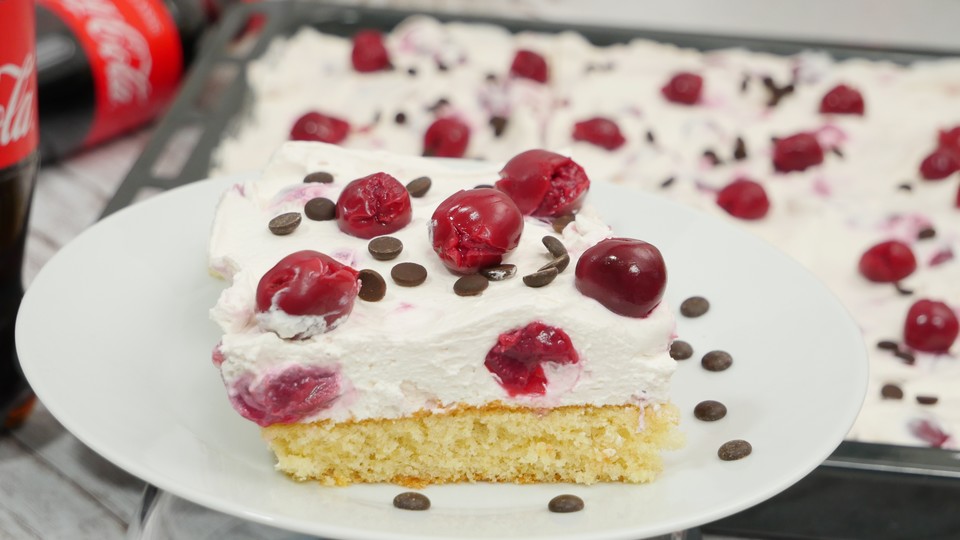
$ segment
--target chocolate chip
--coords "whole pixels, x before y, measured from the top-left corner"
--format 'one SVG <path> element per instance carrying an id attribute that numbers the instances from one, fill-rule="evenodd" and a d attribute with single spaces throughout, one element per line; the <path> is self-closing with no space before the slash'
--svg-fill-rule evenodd
<path id="1" fill-rule="evenodd" d="M 653 132 L 649 130 L 646 133 L 646 139 L 650 144 L 654 144 L 656 143 L 655 136 L 654 132 Z"/>
<path id="2" fill-rule="evenodd" d="M 479 184 L 474 187 L 474 189 L 493 189 L 494 187 L 493 185 L 489 184 Z"/>
<path id="3" fill-rule="evenodd" d="M 406 123 L 407 119 L 406 115 L 402 112 L 397 112 L 394 119 L 396 123 L 401 125 Z"/>
<path id="4" fill-rule="evenodd" d="M 545 286 L 552 282 L 560 272 L 557 268 L 548 268 L 543 270 L 538 270 L 538 271 L 523 277 L 524 284 L 533 288 L 537 288 Z"/>
<path id="5" fill-rule="evenodd" d="M 584 508 L 584 501 L 580 498 L 574 495 L 564 494 L 555 497 L 549 501 L 548 506 L 549 511 L 556 513 L 568 513 L 580 511 Z"/>
<path id="6" fill-rule="evenodd" d="M 903 360 L 906 364 L 911 365 L 915 364 L 915 359 L 914 355 L 908 352 L 899 350 L 894 352 L 894 356 Z"/>
<path id="7" fill-rule="evenodd" d="M 279 236 L 291 234 L 301 223 L 301 214 L 298 212 L 286 212 L 288 213 L 281 214 L 271 219 L 268 225 L 270 231 L 274 234 Z"/>
<path id="8" fill-rule="evenodd" d="M 406 188 L 411 197 L 418 198 L 423 197 L 430 189 L 432 185 L 432 181 L 428 176 L 423 176 L 410 181 L 406 186 Z"/>
<path id="9" fill-rule="evenodd" d="M 701 363 L 702 367 L 709 371 L 717 372 L 726 370 L 732 365 L 733 361 L 732 356 L 724 351 L 716 350 L 709 352 L 702 357 Z"/>
<path id="10" fill-rule="evenodd" d="M 322 172 L 314 172 L 309 174 L 304 177 L 303 182 L 306 183 L 331 183 L 335 180 L 331 173 L 320 171 Z"/>
<path id="11" fill-rule="evenodd" d="M 703 152 L 703 157 L 707 159 L 711 164 L 711 165 L 716 166 L 722 164 L 722 162 L 716 153 L 713 150 L 709 149 Z"/>
<path id="12" fill-rule="evenodd" d="M 712 400 L 706 400 L 697 404 L 694 409 L 694 414 L 697 419 L 710 422 L 719 420 L 725 417 L 728 409 L 720 402 Z"/>
<path id="13" fill-rule="evenodd" d="M 427 110 L 431 112 L 436 112 L 440 109 L 446 106 L 450 103 L 448 99 L 444 98 L 440 98 L 436 103 L 428 107 L 427 106 Z"/>
<path id="14" fill-rule="evenodd" d="M 459 296 L 479 296 L 489 285 L 489 281 L 486 277 L 479 274 L 473 274 L 460 277 L 455 283 L 453 288 L 455 293 Z"/>
<path id="15" fill-rule="evenodd" d="M 564 253 L 564 254 L 556 258 L 538 269 L 538 272 L 546 270 L 550 268 L 557 268 L 558 273 L 562 273 L 569 265 L 570 261 L 570 258 L 568 254 Z"/>
<path id="16" fill-rule="evenodd" d="M 575 221 L 576 217 L 574 214 L 567 214 L 556 217 L 552 222 L 552 227 L 557 233 L 561 233 L 566 227 L 571 222 Z"/>
<path id="17" fill-rule="evenodd" d="M 921 240 L 926 239 L 934 238 L 936 235 L 936 230 L 932 227 L 926 227 L 919 231 L 916 237 Z"/>
<path id="18" fill-rule="evenodd" d="M 734 160 L 738 161 L 743 160 L 747 158 L 747 153 L 745 143 L 741 137 L 737 137 L 734 150 L 733 156 Z"/>
<path id="19" fill-rule="evenodd" d="M 372 239 L 368 244 L 368 251 L 376 260 L 385 261 L 394 259 L 403 251 L 403 244 L 399 239 L 388 236 L 383 236 Z"/>
<path id="20" fill-rule="evenodd" d="M 899 350 L 899 346 L 896 342 L 888 340 L 881 340 L 876 345 L 878 349 L 884 350 L 895 351 Z"/>
<path id="21" fill-rule="evenodd" d="M 699 317 L 708 312 L 710 305 L 708 300 L 699 296 L 695 296 L 686 299 L 681 303 L 680 310 L 681 314 L 686 317 L 691 318 Z"/>
<path id="22" fill-rule="evenodd" d="M 449 68 L 446 64 L 439 60 L 437 60 L 436 63 L 437 69 L 442 72 L 446 72 Z"/>
<path id="23" fill-rule="evenodd" d="M 399 285 L 407 287 L 412 287 L 417 286 L 423 283 L 427 276 L 427 270 L 421 265 L 410 262 L 405 262 L 395 265 L 391 270 L 391 278 Z"/>
<path id="24" fill-rule="evenodd" d="M 693 354 L 693 347 L 688 343 L 681 340 L 676 340 L 672 342 L 670 349 L 670 356 L 675 360 L 685 360 L 690 358 Z"/>
<path id="25" fill-rule="evenodd" d="M 497 75 L 493 73 L 487 73 L 484 79 L 488 82 L 496 82 L 498 79 Z"/>
<path id="26" fill-rule="evenodd" d="M 833 154 L 842 159 L 844 158 L 844 155 L 840 148 L 836 147 L 831 147 L 830 150 Z"/>
<path id="27" fill-rule="evenodd" d="M 675 177 L 671 176 L 672 177 L 669 177 L 660 184 L 661 189 L 662 188 L 667 188 L 671 186 L 675 181 Z"/>
<path id="28" fill-rule="evenodd" d="M 903 191 L 907 191 L 909 192 L 913 190 L 913 186 L 909 183 L 903 183 L 899 185 L 898 184 L 898 189 Z"/>
<path id="29" fill-rule="evenodd" d="M 911 289 L 906 288 L 899 283 L 900 282 L 895 282 L 894 285 L 895 288 L 899 294 L 906 296 L 912 295 L 915 292 Z"/>
<path id="30" fill-rule="evenodd" d="M 778 86 L 772 78 L 768 76 L 762 79 L 764 86 L 769 92 L 767 104 L 768 107 L 775 107 L 786 96 L 794 92 L 795 91 L 795 87 L 792 83 L 782 87 Z"/>
<path id="31" fill-rule="evenodd" d="M 417 71 L 415 67 L 409 67 L 407 71 L 408 75 L 412 76 L 416 76 L 417 75 Z"/>
<path id="32" fill-rule="evenodd" d="M 393 504 L 396 508 L 405 510 L 422 511 L 429 509 L 431 504 L 429 498 L 422 494 L 414 492 L 405 492 L 397 495 L 393 500 Z"/>
<path id="33" fill-rule="evenodd" d="M 508 120 L 506 117 L 498 116 L 491 117 L 489 122 L 494 131 L 494 135 L 499 138 L 504 132 L 507 126 Z"/>
<path id="34" fill-rule="evenodd" d="M 926 405 L 932 405 L 936 404 L 939 400 L 938 396 L 917 395 L 915 399 L 919 404 Z"/>
<path id="35" fill-rule="evenodd" d="M 904 394 L 903 390 L 897 385 L 893 384 L 885 384 L 881 389 L 881 394 L 882 398 L 886 399 L 890 399 L 899 400 L 903 398 Z"/>
<path id="36" fill-rule="evenodd" d="M 732 461 L 741 459 L 748 456 L 752 453 L 752 447 L 750 443 L 742 439 L 728 441 L 721 446 L 718 451 L 718 457 L 724 461 Z"/>
<path id="37" fill-rule="evenodd" d="M 740 89 L 741 93 L 745 93 L 748 89 L 750 81 L 750 77 L 749 75 L 745 75 L 742 80 L 740 85 Z"/>
<path id="38" fill-rule="evenodd" d="M 542 238 L 542 243 L 555 258 L 567 254 L 567 250 L 562 242 L 558 238 L 548 235 Z"/>
<path id="39" fill-rule="evenodd" d="M 334 219 L 336 214 L 336 204 L 329 199 L 321 197 L 310 199 L 305 205 L 304 210 L 305 215 L 310 219 L 316 221 L 326 221 Z"/>
<path id="40" fill-rule="evenodd" d="M 490 281 L 500 281 L 508 279 L 516 275 L 517 267 L 512 264 L 503 264 L 486 268 L 480 270 L 479 273 Z"/>
<path id="41" fill-rule="evenodd" d="M 361 285 L 360 290 L 358 295 L 360 299 L 369 302 L 375 302 L 380 300 L 385 296 L 386 290 L 386 283 L 384 279 L 378 272 L 368 269 L 364 269 L 357 274 Z"/>

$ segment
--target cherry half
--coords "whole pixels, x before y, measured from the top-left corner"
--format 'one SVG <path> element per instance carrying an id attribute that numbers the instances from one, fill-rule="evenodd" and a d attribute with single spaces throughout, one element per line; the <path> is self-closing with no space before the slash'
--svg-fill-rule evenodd
<path id="1" fill-rule="evenodd" d="M 523 216 L 511 198 L 497 189 L 481 188 L 455 193 L 442 202 L 435 211 L 429 224 L 431 244 L 445 266 L 453 272 L 463 274 L 473 273 L 483 268 L 500 264 L 504 255 L 518 246 L 524 225 Z"/>
<path id="2" fill-rule="evenodd" d="M 338 144 L 346 138 L 350 131 L 350 125 L 347 121 L 313 111 L 300 116 L 291 129 L 290 139 L 296 141 L 315 141 L 333 144 Z"/>
<path id="3" fill-rule="evenodd" d="M 858 267 L 861 274 L 870 281 L 882 283 L 890 283 L 899 281 L 909 276 L 916 270 L 917 264 L 916 259 L 910 247 L 903 242 L 892 240 L 876 244 L 863 253 L 860 259 Z"/>
<path id="4" fill-rule="evenodd" d="M 509 331 L 498 336 L 496 345 L 487 353 L 484 365 L 494 376 L 511 397 L 522 395 L 545 395 L 547 381 L 542 364 L 549 362 L 560 364 L 575 364 L 580 360 L 569 336 L 561 329 L 535 321 L 521 328 Z"/>
<path id="5" fill-rule="evenodd" d="M 442 157 L 459 158 L 465 154 L 470 140 L 470 128 L 462 121 L 453 117 L 444 117 L 436 120 L 429 126 L 424 135 L 423 155 L 430 157 Z"/>
<path id="6" fill-rule="evenodd" d="M 596 300 L 615 313 L 630 317 L 644 318 L 658 306 L 665 291 L 667 276 L 666 266 L 659 250 L 651 244 L 640 240 L 624 238 L 612 238 L 603 240 L 585 251 L 580 258 L 576 267 L 575 285 L 582 294 Z"/>
<path id="7" fill-rule="evenodd" d="M 510 68 L 510 74 L 515 77 L 529 79 L 541 83 L 546 83 L 548 79 L 548 68 L 547 63 L 543 56 L 533 51 L 520 49 L 516 52 Z"/>
<path id="8" fill-rule="evenodd" d="M 398 231 L 411 222 L 412 210 L 408 191 L 395 177 L 383 172 L 379 172 L 350 182 L 341 193 L 336 204 L 336 217 L 339 228 L 344 233 L 361 238 L 368 239 Z"/>
<path id="9" fill-rule="evenodd" d="M 582 167 L 568 157 L 544 150 L 536 149 L 520 153 L 507 162 L 499 174 L 501 178 L 496 184 L 497 189 L 509 195 L 523 214 L 541 217 L 553 217 L 569 214 L 579 209 L 589 189 L 590 181 Z"/>
<path id="10" fill-rule="evenodd" d="M 614 121 L 607 118 L 598 117 L 575 123 L 572 134 L 572 138 L 577 141 L 587 142 L 596 146 L 612 151 L 624 145 L 626 141 L 619 127 Z"/>
<path id="11" fill-rule="evenodd" d="M 824 156 L 822 148 L 814 135 L 807 133 L 801 133 L 779 139 L 775 143 L 773 153 L 773 163 L 776 171 L 783 172 L 802 171 L 812 166 L 822 163 Z"/>
<path id="12" fill-rule="evenodd" d="M 353 45 L 351 53 L 351 61 L 354 68 L 357 72 L 365 73 L 386 70 L 392 67 L 389 55 L 383 40 L 383 34 L 375 30 L 363 30 L 356 33 L 353 38 Z"/>
<path id="13" fill-rule="evenodd" d="M 856 89 L 847 85 L 841 84 L 836 86 L 826 93 L 822 98 L 819 111 L 825 114 L 840 114 L 863 115 L 865 108 L 862 94 Z"/>
<path id="14" fill-rule="evenodd" d="M 703 78 L 699 75 L 687 72 L 682 72 L 674 75 L 661 89 L 661 93 L 668 101 L 679 104 L 686 105 L 694 105 L 700 100 L 703 84 Z"/>
<path id="15" fill-rule="evenodd" d="M 907 346 L 919 351 L 934 353 L 947 353 L 960 332 L 960 324 L 955 313 L 949 306 L 942 302 L 926 299 L 922 299 L 914 303 L 908 311 L 904 326 L 904 340 Z"/>
<path id="16" fill-rule="evenodd" d="M 717 195 L 716 203 L 729 214 L 735 217 L 746 220 L 757 220 L 763 218 L 769 211 L 770 203 L 764 188 L 757 182 L 747 179 L 737 179 L 720 190 Z"/>
<path id="17" fill-rule="evenodd" d="M 268 374 L 256 383 L 250 374 L 239 378 L 230 390 L 229 397 L 232 405 L 241 415 L 263 427 L 275 424 L 294 423 L 330 407 L 340 394 L 340 375 L 334 370 L 326 367 L 293 365 L 278 373 Z"/>

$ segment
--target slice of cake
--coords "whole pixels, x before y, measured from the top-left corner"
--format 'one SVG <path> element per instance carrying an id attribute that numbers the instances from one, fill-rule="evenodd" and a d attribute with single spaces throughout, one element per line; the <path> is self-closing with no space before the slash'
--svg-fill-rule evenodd
<path id="1" fill-rule="evenodd" d="M 225 332 L 213 355 L 235 410 L 261 426 L 281 470 L 297 479 L 340 485 L 358 482 L 392 482 L 410 486 L 459 481 L 547 482 L 653 481 L 661 467 L 661 450 L 678 447 L 677 411 L 669 402 L 669 382 L 676 365 L 668 350 L 674 334 L 674 318 L 661 300 L 667 279 L 663 260 L 657 248 L 638 240 L 615 238 L 589 208 L 579 209 L 590 185 L 585 171 L 569 158 L 541 150 L 524 151 L 502 167 L 356 151 L 317 143 L 287 143 L 257 180 L 228 189 L 217 210 L 209 246 L 211 271 L 230 282 L 210 314 Z"/>

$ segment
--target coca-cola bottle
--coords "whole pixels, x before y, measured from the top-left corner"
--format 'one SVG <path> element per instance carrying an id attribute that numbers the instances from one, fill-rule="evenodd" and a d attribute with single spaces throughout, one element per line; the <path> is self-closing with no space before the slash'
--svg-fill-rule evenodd
<path id="1" fill-rule="evenodd" d="M 42 155 L 45 162 L 109 139 L 144 124 L 159 114 L 173 97 L 185 68 L 191 61 L 202 32 L 220 6 L 212 0 L 37 0 L 37 64 L 39 92 L 40 135 Z"/>
<path id="2" fill-rule="evenodd" d="M 0 0 L 0 108 L 0 421 L 7 427 L 13 427 L 25 418 L 33 404 L 33 397 L 19 367 L 14 346 L 14 324 L 23 293 L 22 280 L 22 264 L 30 201 L 37 170 L 38 150 L 36 62 L 34 43 L 34 5 L 32 0 Z"/>

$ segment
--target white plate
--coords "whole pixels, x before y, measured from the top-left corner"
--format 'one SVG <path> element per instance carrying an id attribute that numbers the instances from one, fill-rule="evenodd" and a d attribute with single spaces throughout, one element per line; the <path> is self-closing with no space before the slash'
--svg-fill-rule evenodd
<path id="1" fill-rule="evenodd" d="M 26 293 L 18 322 L 16 339 L 26 375 L 46 407 L 83 442 L 130 473 L 188 500 L 257 522 L 328 537 L 350 539 L 476 538 L 637 539 L 703 524 L 754 505 L 788 487 L 818 465 L 840 443 L 859 410 L 866 389 L 867 361 L 859 330 L 835 298 L 815 278 L 778 251 L 736 227 L 662 199 L 610 185 L 594 185 L 590 197 L 618 234 L 652 241 L 663 251 L 670 271 L 667 299 L 675 308 L 687 296 L 699 294 L 711 300 L 711 312 L 698 319 L 678 319 L 678 333 L 701 354 L 715 348 L 730 351 L 736 362 L 727 372 L 707 373 L 695 358 L 681 363 L 674 380 L 673 399 L 683 412 L 686 448 L 667 454 L 664 475 L 651 485 L 451 485 L 426 488 L 433 505 L 426 513 L 393 509 L 392 497 L 405 489 L 384 484 L 331 488 L 293 482 L 273 469 L 273 458 L 260 439 L 258 428 L 232 411 L 209 355 L 220 334 L 206 316 L 224 284 L 206 275 L 205 245 L 216 202 L 230 181 L 222 178 L 183 187 L 115 214 L 87 230 L 45 266 Z M 693 405 L 707 398 L 726 403 L 729 413 L 723 420 L 709 424 L 692 418 Z M 566 515 L 548 513 L 545 503 L 561 492 L 582 496 L 586 510 Z M 736 462 L 719 461 L 716 450 L 725 441 L 740 438 L 753 443 L 753 455 Z"/>

